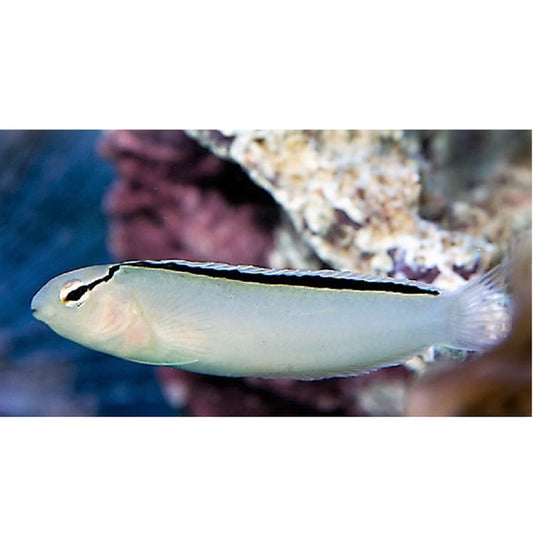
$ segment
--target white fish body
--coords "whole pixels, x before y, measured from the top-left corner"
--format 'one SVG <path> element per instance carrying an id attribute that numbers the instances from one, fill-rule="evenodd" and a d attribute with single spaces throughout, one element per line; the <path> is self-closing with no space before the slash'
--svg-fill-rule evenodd
<path id="1" fill-rule="evenodd" d="M 508 313 L 503 292 L 504 268 L 500 267 L 455 291 L 443 291 L 422 283 L 358 276 L 352 273 L 331 271 L 280 271 L 254 267 L 180 261 L 133 261 L 121 264 L 87 267 L 60 275 L 46 284 L 31 301 L 34 314 L 60 335 L 93 349 L 137 362 L 173 366 L 202 373 L 231 376 L 289 377 L 311 379 L 353 374 L 400 363 L 417 351 L 436 344 L 479 350 L 491 345 L 504 336 L 508 326 Z"/>

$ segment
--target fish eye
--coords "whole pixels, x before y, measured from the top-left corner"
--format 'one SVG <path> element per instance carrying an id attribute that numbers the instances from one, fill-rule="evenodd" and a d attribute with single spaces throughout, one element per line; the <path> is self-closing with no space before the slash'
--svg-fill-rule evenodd
<path id="1" fill-rule="evenodd" d="M 78 280 L 70 280 L 61 287 L 59 294 L 59 298 L 64 305 L 71 308 L 80 306 L 88 299 L 89 293 L 89 286 Z"/>

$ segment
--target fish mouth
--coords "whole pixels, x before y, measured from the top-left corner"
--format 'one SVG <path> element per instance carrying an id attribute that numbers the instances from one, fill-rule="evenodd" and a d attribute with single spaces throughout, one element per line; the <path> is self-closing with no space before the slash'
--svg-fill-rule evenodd
<path id="1" fill-rule="evenodd" d="M 31 301 L 30 306 L 31 311 L 34 317 L 39 320 L 44 321 L 43 311 L 43 303 L 42 301 L 43 297 L 42 290 L 39 290 L 34 296 Z"/>
<path id="2" fill-rule="evenodd" d="M 31 312 L 34 317 L 40 320 L 39 309 L 38 307 L 33 305 L 33 301 L 30 307 L 31 307 Z"/>

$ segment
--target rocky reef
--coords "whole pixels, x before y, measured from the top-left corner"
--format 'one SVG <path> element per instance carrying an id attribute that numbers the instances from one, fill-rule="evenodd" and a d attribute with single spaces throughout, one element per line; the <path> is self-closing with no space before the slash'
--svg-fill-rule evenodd
<path id="1" fill-rule="evenodd" d="M 475 153 L 483 155 L 489 145 L 492 161 L 480 166 L 455 148 L 461 132 L 331 131 L 226 131 L 196 130 L 192 131 L 112 131 L 105 134 L 100 144 L 101 153 L 116 164 L 117 178 L 104 203 L 109 222 L 109 247 L 117 259 L 176 258 L 281 267 L 318 268 L 322 266 L 428 281 L 446 289 L 456 287 L 492 266 L 508 251 L 511 236 L 530 226 L 531 173 L 524 134 L 514 134 L 511 150 L 504 134 L 499 146 L 488 131 L 481 136 Z M 196 375 L 169 368 L 156 369 L 170 404 L 192 415 L 396 415 L 404 413 L 404 399 L 414 371 L 399 366 L 356 377 L 310 382 L 288 380 L 230 379 Z"/>
<path id="2" fill-rule="evenodd" d="M 456 186 L 466 196 L 446 206 L 445 191 L 424 187 L 423 177 L 428 164 L 421 154 L 422 136 L 395 131 L 260 131 L 233 131 L 217 132 L 196 130 L 189 133 L 214 152 L 240 164 L 257 184 L 267 190 L 287 214 L 299 240 L 303 240 L 323 262 L 337 269 L 423 280 L 445 288 L 457 287 L 474 274 L 485 270 L 498 259 L 503 244 L 515 226 L 528 226 L 528 217 L 510 226 L 508 218 L 496 211 L 504 207 L 517 215 L 517 203 L 522 199 L 527 214 L 527 195 L 530 185 L 528 172 L 512 172 L 498 180 L 483 181 L 482 188 L 459 182 Z M 433 207 L 433 221 L 423 217 L 421 212 L 429 210 L 428 203 Z M 284 243 L 276 261 L 284 264 L 288 262 L 282 251 L 288 248 Z M 442 204 L 440 216 L 435 211 L 435 204 Z"/>

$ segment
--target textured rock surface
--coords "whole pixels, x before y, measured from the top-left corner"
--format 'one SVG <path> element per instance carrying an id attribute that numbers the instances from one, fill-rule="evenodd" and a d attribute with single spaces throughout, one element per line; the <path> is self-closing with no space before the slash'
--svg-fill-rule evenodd
<path id="1" fill-rule="evenodd" d="M 421 148 L 426 134 L 406 135 L 400 132 L 286 131 L 275 132 L 201 131 L 187 132 L 217 154 L 240 164 L 246 173 L 234 165 L 223 163 L 179 131 L 159 132 L 107 132 L 101 150 L 117 164 L 118 178 L 106 201 L 110 225 L 110 248 L 118 259 L 176 257 L 193 260 L 210 260 L 280 267 L 317 268 L 325 264 L 335 268 L 421 279 L 446 287 L 456 287 L 471 276 L 487 269 L 506 247 L 508 237 L 519 228 L 530 225 L 530 171 L 523 162 L 514 169 L 507 165 L 494 176 L 471 183 L 455 183 L 455 196 L 430 180 L 423 181 L 429 166 Z M 307 382 L 288 380 L 230 379 L 198 375 L 167 368 L 156 369 L 169 403 L 193 415 L 326 415 L 402 415 L 407 383 L 413 372 L 398 366 L 354 378 Z M 436 134 L 430 134 L 429 146 L 437 140 L 446 146 Z M 446 156 L 440 156 L 445 176 Z M 251 186 L 248 174 L 259 186 Z"/>
<path id="2" fill-rule="evenodd" d="M 197 130 L 187 132 L 217 153 L 240 164 L 258 184 L 268 190 L 287 213 L 301 239 L 305 241 L 321 260 L 339 270 L 348 269 L 358 272 L 420 279 L 445 288 L 455 288 L 475 273 L 486 271 L 497 259 L 500 251 L 514 226 L 528 226 L 530 219 L 530 174 L 526 168 L 498 175 L 499 179 L 483 182 L 476 188 L 470 183 L 456 186 L 461 192 L 462 198 L 449 205 L 441 190 L 422 193 L 421 176 L 425 167 L 420 148 L 420 136 L 391 131 L 233 131 L 217 132 Z M 424 202 L 442 205 L 441 214 L 432 221 L 422 218 L 420 212 Z M 506 217 L 501 211 L 502 207 L 507 210 Z"/>

